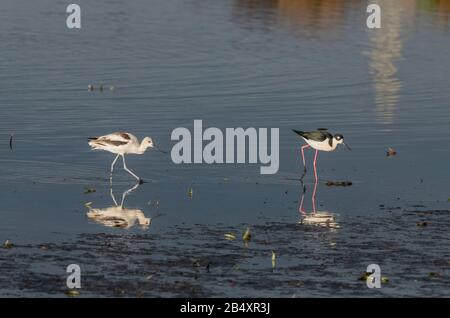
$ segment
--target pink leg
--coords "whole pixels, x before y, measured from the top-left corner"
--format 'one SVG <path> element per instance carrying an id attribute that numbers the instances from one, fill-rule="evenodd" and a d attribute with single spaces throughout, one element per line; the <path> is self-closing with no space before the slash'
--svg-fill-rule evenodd
<path id="1" fill-rule="evenodd" d="M 314 171 L 316 183 L 317 183 L 318 179 L 317 172 L 316 163 L 317 161 L 318 151 L 317 149 L 315 154 L 314 161 Z"/>
<path id="2" fill-rule="evenodd" d="M 303 191 L 300 204 L 299 209 L 299 213 L 300 213 L 304 216 L 306 216 L 306 211 L 305 211 L 303 206 L 304 200 L 304 194 L 305 194 Z"/>
<path id="3" fill-rule="evenodd" d="M 305 211 L 303 206 L 304 202 L 305 192 L 306 192 L 306 188 L 301 180 L 302 187 L 302 191 L 300 203 L 298 212 L 300 213 L 304 216 L 306 216 L 306 211 Z"/>
<path id="4" fill-rule="evenodd" d="M 317 161 L 318 151 L 317 149 L 315 154 L 314 161 L 314 170 L 315 180 L 314 189 L 312 197 L 313 211 L 314 215 L 316 212 L 316 201 L 315 199 L 318 182 L 317 169 L 316 163 Z"/>
<path id="5" fill-rule="evenodd" d="M 316 214 L 316 194 L 318 182 L 316 178 L 316 180 L 314 186 L 314 188 L 312 196 L 313 213 L 314 214 Z"/>

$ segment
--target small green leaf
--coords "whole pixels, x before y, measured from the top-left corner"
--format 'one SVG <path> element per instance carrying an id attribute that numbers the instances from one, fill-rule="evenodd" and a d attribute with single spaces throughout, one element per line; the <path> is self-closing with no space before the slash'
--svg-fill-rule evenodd
<path id="1" fill-rule="evenodd" d="M 249 242 L 251 240 L 251 236 L 250 229 L 248 226 L 243 236 L 244 243 L 245 242 Z"/>
<path id="2" fill-rule="evenodd" d="M 80 295 L 80 292 L 74 289 L 70 289 L 72 290 L 68 290 L 64 293 L 68 296 L 71 297 L 76 297 Z"/>
<path id="3" fill-rule="evenodd" d="M 236 239 L 236 236 L 234 234 L 230 233 L 225 233 L 227 234 L 224 234 L 225 239 L 231 241 Z"/>
<path id="4" fill-rule="evenodd" d="M 10 240 L 6 240 L 3 245 L 4 248 L 7 249 L 12 249 L 10 248 L 14 247 L 14 245 Z"/>
<path id="5" fill-rule="evenodd" d="M 85 187 L 85 189 L 84 193 L 87 194 L 96 192 L 96 189 L 95 188 Z"/>

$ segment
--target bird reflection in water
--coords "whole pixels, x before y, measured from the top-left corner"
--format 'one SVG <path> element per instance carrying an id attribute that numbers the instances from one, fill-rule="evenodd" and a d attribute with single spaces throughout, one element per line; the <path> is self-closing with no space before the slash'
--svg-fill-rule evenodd
<path id="1" fill-rule="evenodd" d="M 126 196 L 139 187 L 139 183 L 134 186 L 123 193 L 120 205 L 118 204 L 111 188 L 110 193 L 112 199 L 115 205 L 107 208 L 95 208 L 91 207 L 90 203 L 86 204 L 89 210 L 86 215 L 90 219 L 109 227 L 131 228 L 135 225 L 139 225 L 144 229 L 148 228 L 151 222 L 151 218 L 146 218 L 142 210 L 125 208 L 124 203 Z"/>
<path id="2" fill-rule="evenodd" d="M 306 212 L 304 205 L 304 201 L 307 188 L 301 180 L 301 196 L 299 208 L 298 210 L 301 216 L 299 223 L 305 225 L 325 227 L 334 230 L 339 229 L 340 227 L 336 220 L 335 214 L 325 211 L 317 211 L 316 206 L 316 195 L 318 182 L 316 178 L 313 191 L 311 198 L 313 211 L 310 213 Z"/>

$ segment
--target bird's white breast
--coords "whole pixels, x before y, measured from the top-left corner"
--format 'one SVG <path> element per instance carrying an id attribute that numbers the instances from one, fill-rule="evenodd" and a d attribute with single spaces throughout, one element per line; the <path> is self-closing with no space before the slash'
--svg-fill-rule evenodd
<path id="1" fill-rule="evenodd" d="M 326 139 L 323 141 L 318 141 L 310 140 L 303 138 L 307 144 L 308 143 L 312 148 L 322 151 L 333 151 L 336 149 L 336 145 L 337 145 L 334 141 L 333 146 L 330 146 L 328 139 Z"/>

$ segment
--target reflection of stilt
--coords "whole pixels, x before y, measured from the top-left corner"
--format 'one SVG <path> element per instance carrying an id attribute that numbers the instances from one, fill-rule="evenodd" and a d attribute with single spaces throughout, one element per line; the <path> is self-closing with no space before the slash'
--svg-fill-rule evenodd
<path id="1" fill-rule="evenodd" d="M 302 189 L 302 193 L 300 202 L 299 211 L 302 215 L 306 215 L 307 213 L 304 208 L 304 199 L 306 191 L 306 187 L 301 179 Z M 315 214 L 317 212 L 316 209 L 316 195 L 318 183 L 318 179 L 315 179 L 314 187 L 311 199 L 312 203 L 313 212 L 311 213 Z"/>
<path id="2" fill-rule="evenodd" d="M 306 187 L 301 180 L 302 190 L 299 208 L 298 210 L 301 215 L 301 219 L 300 223 L 303 224 L 323 226 L 331 229 L 335 229 L 340 228 L 335 218 L 334 214 L 324 211 L 317 211 L 316 206 L 316 196 L 318 181 L 316 178 L 314 185 L 314 189 L 311 198 L 313 211 L 309 216 L 304 207 L 304 200 L 306 191 Z"/>

